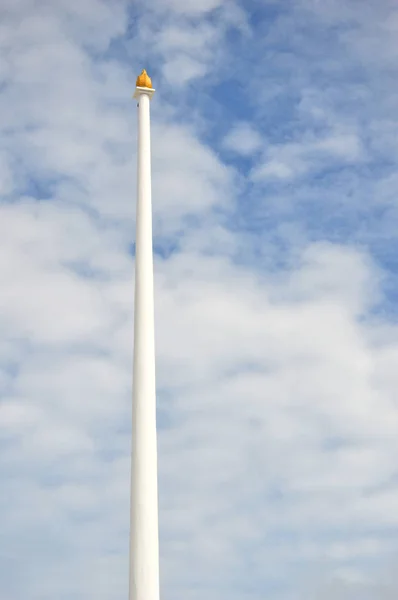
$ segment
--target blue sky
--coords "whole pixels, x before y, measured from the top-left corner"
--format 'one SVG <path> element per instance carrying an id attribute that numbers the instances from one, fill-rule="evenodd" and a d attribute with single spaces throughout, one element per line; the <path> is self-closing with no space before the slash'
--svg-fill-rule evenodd
<path id="1" fill-rule="evenodd" d="M 3 0 L 0 10 L 0 282 L 0 599 L 118 600 L 127 597 L 136 138 L 135 77 L 145 66 L 158 89 L 152 103 L 152 122 L 162 599 L 307 600 L 391 600 L 398 593 L 397 562 L 398 338 L 397 316 L 398 184 L 397 5 L 391 0 L 297 0 L 293 1 L 183 0 L 123 1 Z"/>

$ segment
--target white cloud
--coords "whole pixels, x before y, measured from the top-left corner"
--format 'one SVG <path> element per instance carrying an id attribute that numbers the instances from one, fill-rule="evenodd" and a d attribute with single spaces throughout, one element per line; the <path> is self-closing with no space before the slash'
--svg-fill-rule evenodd
<path id="1" fill-rule="evenodd" d="M 162 29 L 156 41 L 159 46 L 165 54 L 178 50 L 180 52 L 192 54 L 202 53 L 205 48 L 209 49 L 214 42 L 217 35 L 216 29 L 208 23 L 204 24 L 199 24 L 194 27 L 182 24 L 177 25 L 172 23 L 167 27 Z M 176 75 L 179 74 L 177 70 Z"/>
<path id="2" fill-rule="evenodd" d="M 198 141 L 193 132 L 186 127 L 162 123 L 154 126 L 153 131 L 154 138 L 153 149 L 153 171 L 156 175 L 154 182 L 154 215 L 171 226 L 175 218 L 193 214 L 200 215 L 217 204 L 224 205 L 228 202 L 233 186 L 234 173 L 222 164 L 213 152 Z"/>
<path id="3" fill-rule="evenodd" d="M 163 70 L 164 75 L 167 81 L 176 88 L 183 86 L 193 79 L 203 76 L 207 70 L 206 65 L 199 61 L 188 57 L 179 56 L 178 58 L 172 59 L 167 62 L 166 63 Z"/>
<path id="4" fill-rule="evenodd" d="M 193 0 L 181 1 L 183 0 L 167 0 L 164 2 L 158 2 L 159 8 L 172 10 L 178 14 L 193 16 L 200 16 L 220 7 L 224 3 L 220 0 L 200 0 L 196 2 Z"/>
<path id="5" fill-rule="evenodd" d="M 138 34 L 141 44 L 148 48 L 152 61 L 160 65 L 161 74 L 164 78 L 164 82 L 181 93 L 189 82 L 206 75 L 212 78 L 219 77 L 219 70 L 223 68 L 224 56 L 223 42 L 231 31 L 250 38 L 251 28 L 245 11 L 234 1 L 221 2 L 211 0 L 203 2 L 183 2 L 174 0 L 166 2 L 153 2 L 147 5 L 141 19 Z"/>
<path id="6" fill-rule="evenodd" d="M 244 156 L 248 156 L 254 153 L 260 149 L 262 145 L 262 140 L 261 136 L 253 127 L 250 123 L 243 122 L 236 125 L 226 136 L 223 141 L 225 147 L 235 152 Z"/>
<path id="7" fill-rule="evenodd" d="M 256 181 L 268 178 L 289 179 L 311 173 L 315 173 L 330 165 L 340 161 L 344 164 L 362 162 L 364 154 L 361 143 L 357 135 L 353 133 L 342 133 L 338 131 L 333 131 L 328 135 L 314 139 L 305 138 L 299 142 L 289 142 L 285 144 L 268 146 L 261 161 L 253 171 L 252 177 Z"/>

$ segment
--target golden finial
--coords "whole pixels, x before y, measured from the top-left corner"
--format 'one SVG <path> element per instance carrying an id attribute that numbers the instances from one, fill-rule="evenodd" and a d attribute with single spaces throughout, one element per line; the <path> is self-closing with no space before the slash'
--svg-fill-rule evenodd
<path id="1" fill-rule="evenodd" d="M 143 69 L 141 73 L 137 78 L 136 82 L 136 86 L 139 87 L 147 88 L 152 89 L 152 82 L 145 69 Z"/>

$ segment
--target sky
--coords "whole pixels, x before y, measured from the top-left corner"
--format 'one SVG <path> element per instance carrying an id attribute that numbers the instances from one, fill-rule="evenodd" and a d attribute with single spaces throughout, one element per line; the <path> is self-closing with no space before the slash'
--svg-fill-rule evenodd
<path id="1" fill-rule="evenodd" d="M 132 99 L 136 76 L 146 67 L 157 91 L 151 104 L 158 416 L 161 600 L 317 600 L 391 600 L 397 597 L 398 515 L 398 280 L 398 4 L 387 0 L 1 0 L 0 17 L 0 600 L 121 600 L 127 598 L 136 176 L 136 105 Z"/>

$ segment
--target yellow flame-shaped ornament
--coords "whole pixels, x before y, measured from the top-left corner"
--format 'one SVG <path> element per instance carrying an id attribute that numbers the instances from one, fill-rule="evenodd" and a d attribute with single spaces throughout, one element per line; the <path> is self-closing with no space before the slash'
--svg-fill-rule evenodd
<path id="1" fill-rule="evenodd" d="M 137 78 L 136 82 L 136 86 L 139 87 L 152 89 L 152 82 L 145 69 L 143 69 L 141 73 Z"/>

